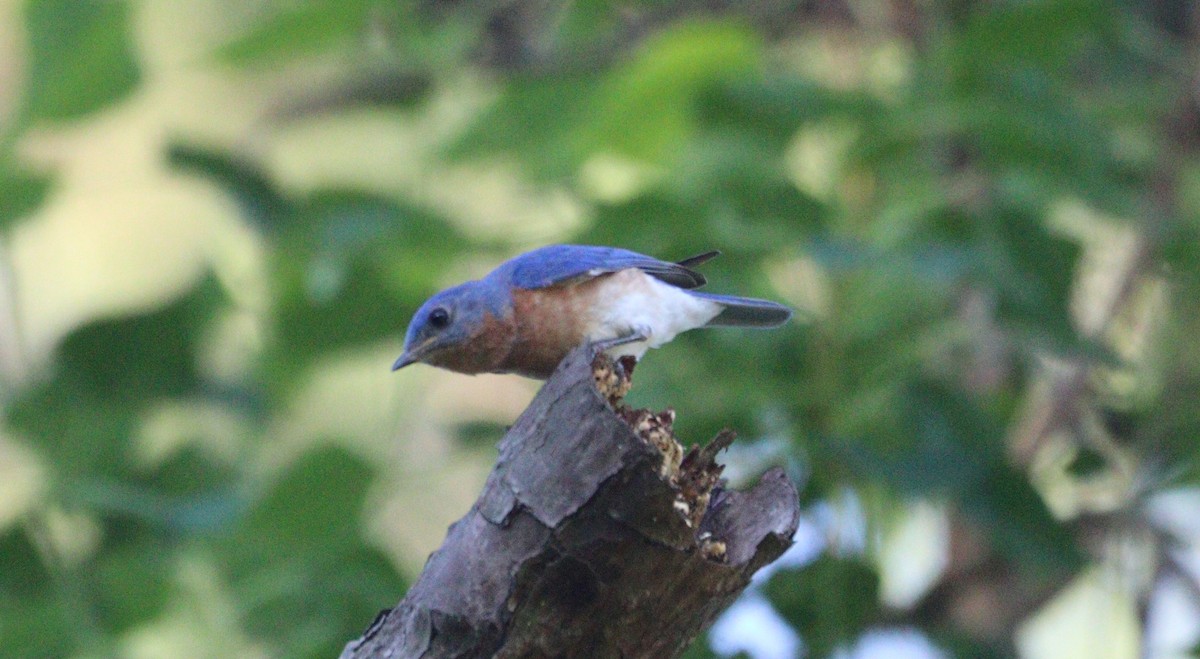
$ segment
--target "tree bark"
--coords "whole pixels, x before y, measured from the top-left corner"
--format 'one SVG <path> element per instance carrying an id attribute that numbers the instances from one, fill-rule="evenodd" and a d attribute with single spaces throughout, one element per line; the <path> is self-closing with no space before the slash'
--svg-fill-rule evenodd
<path id="1" fill-rule="evenodd" d="M 451 526 L 442 547 L 431 555 L 423 572 L 397 607 L 381 614 L 360 638 L 347 644 L 341 657 L 361 659 L 379 657 L 677 657 L 748 584 L 752 573 L 784 553 L 799 522 L 797 489 L 779 468 L 770 471 L 747 493 L 723 489 L 714 455 L 732 440 L 732 433 L 722 433 L 707 447 L 683 454 L 672 432 L 673 411 L 657 414 L 627 408 L 620 400 L 628 389 L 632 362 L 615 363 L 585 347 L 570 353 L 501 442 L 498 460 L 471 512 Z"/>

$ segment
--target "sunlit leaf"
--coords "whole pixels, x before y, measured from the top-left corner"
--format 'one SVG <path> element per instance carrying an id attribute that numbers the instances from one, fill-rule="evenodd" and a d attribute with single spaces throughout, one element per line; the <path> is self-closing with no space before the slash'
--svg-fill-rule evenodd
<path id="1" fill-rule="evenodd" d="M 732 24 L 696 22 L 679 24 L 648 41 L 632 61 L 616 68 L 596 90 L 586 116 L 575 137 L 582 153 L 611 152 L 651 162 L 659 162 L 670 148 L 686 138 L 696 125 L 695 101 L 701 92 L 736 77 L 754 74 L 761 60 L 760 41 L 752 32 Z"/>

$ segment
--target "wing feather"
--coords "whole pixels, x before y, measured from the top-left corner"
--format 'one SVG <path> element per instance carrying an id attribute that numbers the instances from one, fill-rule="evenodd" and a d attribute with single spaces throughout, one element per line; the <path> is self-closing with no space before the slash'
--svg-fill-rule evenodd
<path id="1" fill-rule="evenodd" d="M 717 254 L 711 252 L 676 263 L 666 262 L 625 249 L 575 245 L 553 245 L 528 252 L 507 262 L 495 271 L 495 276 L 508 276 L 512 285 L 527 290 L 574 283 L 621 270 L 637 268 L 656 278 L 680 288 L 689 289 L 700 287 L 706 283 L 704 276 L 687 266 L 702 263 Z"/>

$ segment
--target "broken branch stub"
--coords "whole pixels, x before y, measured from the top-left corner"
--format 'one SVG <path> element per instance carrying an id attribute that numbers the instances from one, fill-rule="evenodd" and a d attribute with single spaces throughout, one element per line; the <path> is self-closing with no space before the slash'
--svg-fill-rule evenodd
<path id="1" fill-rule="evenodd" d="M 346 645 L 341 657 L 676 657 L 746 587 L 752 574 L 784 552 L 799 522 L 798 492 L 780 469 L 769 470 L 755 487 L 744 493 L 722 489 L 714 456 L 734 439 L 732 432 L 723 432 L 706 447 L 684 452 L 672 434 L 673 413 L 629 409 L 621 400 L 628 390 L 632 361 L 614 362 L 584 346 L 570 353 L 501 442 L 498 461 L 473 509 L 454 525 L 398 607 L 381 614 L 362 637 Z"/>

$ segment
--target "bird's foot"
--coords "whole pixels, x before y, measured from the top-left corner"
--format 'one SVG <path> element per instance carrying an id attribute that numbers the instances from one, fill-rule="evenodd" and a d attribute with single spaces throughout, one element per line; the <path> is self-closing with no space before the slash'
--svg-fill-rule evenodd
<path id="1" fill-rule="evenodd" d="M 642 341 L 648 340 L 651 333 L 650 328 L 643 326 L 638 326 L 631 329 L 629 333 L 624 335 L 608 339 L 597 341 L 592 344 L 595 352 L 605 352 L 614 348 Z"/>
<path id="2" fill-rule="evenodd" d="M 625 335 L 593 342 L 589 345 L 593 356 L 593 362 L 602 356 L 611 363 L 612 374 L 620 380 L 622 392 L 618 397 L 622 397 L 631 384 L 633 372 L 638 362 L 638 356 L 634 354 L 614 354 L 613 349 L 630 344 L 648 340 L 651 333 L 650 329 L 639 325 Z"/>

